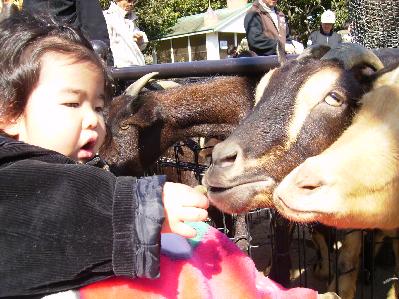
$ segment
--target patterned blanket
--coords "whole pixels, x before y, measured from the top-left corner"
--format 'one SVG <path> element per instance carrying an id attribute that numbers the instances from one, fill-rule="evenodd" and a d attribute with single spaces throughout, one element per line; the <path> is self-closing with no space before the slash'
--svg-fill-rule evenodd
<path id="1" fill-rule="evenodd" d="M 250 299 L 261 298 L 284 299 L 294 299 L 317 298 L 317 292 L 311 289 L 299 288 L 285 289 L 265 276 L 256 269 L 253 261 L 223 234 L 216 229 L 204 223 L 194 223 L 190 224 L 197 230 L 197 237 L 188 240 L 173 234 L 162 234 L 161 274 L 159 278 L 154 280 L 148 279 L 130 279 L 118 277 L 92 284 L 77 291 L 73 291 L 75 296 L 81 299 L 171 299 L 195 299 L 246 298 Z"/>

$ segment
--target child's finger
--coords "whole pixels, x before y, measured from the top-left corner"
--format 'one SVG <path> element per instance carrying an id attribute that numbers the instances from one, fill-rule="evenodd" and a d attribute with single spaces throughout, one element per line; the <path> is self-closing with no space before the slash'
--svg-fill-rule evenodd
<path id="1" fill-rule="evenodd" d="M 192 207 L 186 207 L 182 209 L 184 210 L 183 214 L 182 212 L 183 216 L 179 218 L 183 221 L 191 221 L 193 222 L 202 221 L 206 220 L 208 216 L 208 212 L 204 209 Z"/>
<path id="2" fill-rule="evenodd" d="M 195 192 L 191 192 L 187 197 L 182 203 L 183 206 L 188 207 L 195 207 L 199 208 L 206 209 L 209 207 L 209 201 L 207 197 L 199 193 Z"/>
<path id="3" fill-rule="evenodd" d="M 182 222 L 178 222 L 180 223 L 176 223 L 171 229 L 172 232 L 180 235 L 187 238 L 191 238 L 195 237 L 197 233 L 195 229 L 192 227 Z"/>

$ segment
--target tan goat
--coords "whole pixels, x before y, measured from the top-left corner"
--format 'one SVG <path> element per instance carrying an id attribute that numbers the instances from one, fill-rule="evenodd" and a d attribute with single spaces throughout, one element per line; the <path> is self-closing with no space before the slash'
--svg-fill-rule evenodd
<path id="1" fill-rule="evenodd" d="M 399 66 L 391 71 L 386 73 L 377 80 L 372 91 L 365 95 L 361 100 L 362 106 L 359 112 L 355 117 L 352 125 L 343 133 L 341 137 L 321 154 L 317 156 L 309 158 L 285 177 L 274 193 L 274 204 L 283 215 L 295 221 L 304 222 L 317 221 L 327 225 L 343 228 L 379 228 L 390 229 L 399 227 L 399 209 L 395 209 L 398 204 L 399 176 Z"/>
<path id="2" fill-rule="evenodd" d="M 397 236 L 397 227 L 399 227 L 399 209 L 396 208 L 398 203 L 399 179 L 399 66 L 388 71 L 374 83 L 373 90 L 364 96 L 361 101 L 362 106 L 352 124 L 337 141 L 321 154 L 310 158 L 292 171 L 280 184 L 274 192 L 274 203 L 281 214 L 290 219 L 301 222 L 310 222 L 317 221 L 327 225 L 343 228 L 377 228 L 386 229 L 377 235 L 378 240 L 385 236 Z M 342 276 L 339 281 L 340 295 L 344 298 L 350 298 L 354 297 L 361 247 L 361 232 L 355 231 L 345 240 L 344 245 L 347 249 L 341 251 L 338 262 L 343 268 L 355 270 L 347 273 L 346 277 Z M 399 253 L 398 241 L 394 239 L 393 243 L 396 262 L 396 273 L 398 269 Z M 398 298 L 398 289 L 395 283 L 395 290 L 390 292 L 389 298 Z M 335 291 L 335 282 L 331 282 L 329 289 Z"/>

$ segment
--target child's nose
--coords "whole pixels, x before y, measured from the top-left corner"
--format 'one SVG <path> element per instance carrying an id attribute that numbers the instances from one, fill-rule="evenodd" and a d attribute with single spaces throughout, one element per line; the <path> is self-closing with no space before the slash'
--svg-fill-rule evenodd
<path id="1" fill-rule="evenodd" d="M 91 109 L 85 113 L 85 116 L 83 120 L 83 128 L 87 129 L 92 128 L 96 128 L 98 124 L 99 120 L 99 116 L 97 112 Z"/>

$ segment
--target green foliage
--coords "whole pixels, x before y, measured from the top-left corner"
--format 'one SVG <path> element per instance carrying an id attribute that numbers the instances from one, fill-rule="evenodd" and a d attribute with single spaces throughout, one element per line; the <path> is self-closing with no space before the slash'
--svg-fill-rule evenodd
<path id="1" fill-rule="evenodd" d="M 101 6 L 103 10 L 107 9 L 108 8 L 110 4 L 110 0 L 99 0 Z"/>
<path id="2" fill-rule="evenodd" d="M 138 22 L 141 29 L 146 32 L 150 40 L 158 39 L 168 33 L 168 29 L 175 24 L 178 18 L 203 12 L 208 8 L 208 0 L 172 0 L 166 1 L 144 0 L 138 0 L 135 10 L 139 18 Z M 226 0 L 218 0 L 216 1 L 211 1 L 211 8 L 216 9 L 221 8 L 226 6 Z"/>

